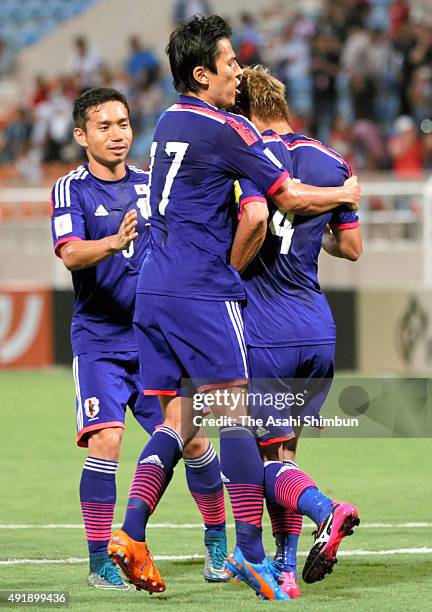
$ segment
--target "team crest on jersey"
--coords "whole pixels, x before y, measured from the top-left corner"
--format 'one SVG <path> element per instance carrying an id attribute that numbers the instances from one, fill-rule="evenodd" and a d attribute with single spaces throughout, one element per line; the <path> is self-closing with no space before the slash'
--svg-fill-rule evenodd
<path id="1" fill-rule="evenodd" d="M 135 190 L 138 195 L 143 195 L 148 196 L 149 194 L 149 188 L 147 184 L 135 184 L 134 186 Z"/>
<path id="2" fill-rule="evenodd" d="M 87 398 L 84 402 L 84 406 L 85 412 L 88 417 L 92 419 L 96 418 L 100 410 L 99 403 L 99 399 L 96 397 L 90 397 L 92 398 Z"/>

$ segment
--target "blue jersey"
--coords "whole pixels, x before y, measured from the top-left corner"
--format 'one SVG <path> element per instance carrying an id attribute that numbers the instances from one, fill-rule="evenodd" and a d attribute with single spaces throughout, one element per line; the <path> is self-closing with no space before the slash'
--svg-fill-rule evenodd
<path id="1" fill-rule="evenodd" d="M 83 165 L 58 180 L 52 189 L 52 232 L 55 251 L 58 256 L 61 245 L 72 240 L 97 240 L 117 233 L 126 212 L 134 208 L 138 210 L 138 236 L 127 249 L 92 267 L 72 272 L 75 297 L 75 304 L 71 330 L 72 346 L 74 355 L 96 351 L 104 352 L 137 350 L 132 325 L 136 286 L 143 257 L 149 241 L 148 214 L 148 173 L 128 165 L 125 178 L 117 181 L 105 181 L 97 178 L 89 172 L 87 165 Z"/>
<path id="2" fill-rule="evenodd" d="M 335 342 L 335 327 L 330 307 L 320 288 L 317 276 L 318 262 L 323 233 L 327 224 L 338 230 L 358 227 L 358 216 L 343 205 L 329 212 L 311 216 L 290 215 L 281 210 L 270 202 L 269 226 L 264 244 L 257 257 L 245 273 L 247 300 L 244 316 L 247 343 L 252 346 L 292 346 L 322 344 L 331 344 Z M 263 137 L 265 143 L 291 173 L 292 177 L 306 184 L 323 187 L 341 186 L 350 174 L 350 170 L 344 159 L 318 141 L 296 134 L 289 134 L 282 136 L 268 130 Z M 262 199 L 263 193 L 250 181 L 240 180 L 240 206 L 248 200 Z"/>
<path id="3" fill-rule="evenodd" d="M 235 212 L 232 200 L 233 180 L 240 177 L 254 177 L 262 192 L 272 195 L 288 175 L 279 162 L 271 157 L 254 125 L 245 118 L 219 110 L 192 96 L 181 96 L 179 101 L 163 113 L 157 125 L 151 151 L 151 247 L 144 261 L 137 292 L 212 300 L 238 300 L 244 298 L 243 284 L 238 273 L 229 263 Z"/>

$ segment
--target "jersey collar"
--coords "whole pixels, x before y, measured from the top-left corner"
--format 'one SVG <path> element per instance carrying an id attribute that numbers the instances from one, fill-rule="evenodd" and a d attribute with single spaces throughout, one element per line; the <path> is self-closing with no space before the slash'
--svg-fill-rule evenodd
<path id="1" fill-rule="evenodd" d="M 185 104 L 203 107 L 212 109 L 221 112 L 219 111 L 221 110 L 214 106 L 209 104 L 202 100 L 194 96 L 185 95 L 181 95 L 179 98 L 178 103 L 181 104 Z"/>
<path id="2" fill-rule="evenodd" d="M 95 176 L 91 172 L 88 166 L 88 163 L 85 163 L 84 166 L 88 172 L 90 177 L 95 181 L 102 184 L 109 185 L 116 185 L 125 182 L 125 183 L 129 180 L 130 176 L 130 170 L 128 165 L 126 163 L 126 173 L 124 177 L 120 179 L 113 181 L 105 180 Z"/>

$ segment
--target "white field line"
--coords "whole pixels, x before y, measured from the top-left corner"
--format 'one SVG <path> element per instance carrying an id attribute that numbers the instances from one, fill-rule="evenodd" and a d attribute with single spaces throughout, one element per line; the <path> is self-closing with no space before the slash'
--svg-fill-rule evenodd
<path id="1" fill-rule="evenodd" d="M 405 523 L 361 523 L 361 529 L 405 529 L 432 528 L 432 522 L 409 522 Z M 73 524 L 53 524 L 0 524 L 0 529 L 12 530 L 23 529 L 83 529 L 83 523 Z M 146 529 L 202 529 L 202 524 L 198 523 L 185 523 L 181 524 L 165 523 L 149 523 Z M 307 528 L 314 526 L 313 523 L 307 522 L 303 525 Z M 113 524 L 113 528 L 120 528 L 121 523 Z M 227 528 L 234 528 L 234 524 L 227 524 Z"/>
<path id="2" fill-rule="evenodd" d="M 339 551 L 338 556 L 348 557 L 361 556 L 377 556 L 400 555 L 417 555 L 432 554 L 432 548 L 424 547 L 419 548 L 407 548 L 383 550 L 363 550 Z M 72 557 L 65 559 L 14 559 L 0 560 L 0 565 L 16 565 L 39 564 L 74 564 L 87 563 L 89 558 L 81 558 Z M 180 561 L 199 560 L 204 559 L 204 556 L 199 554 L 193 554 L 191 555 L 162 555 L 153 557 L 157 561 Z M 297 554 L 303 557 L 308 555 L 309 551 L 302 551 Z"/>

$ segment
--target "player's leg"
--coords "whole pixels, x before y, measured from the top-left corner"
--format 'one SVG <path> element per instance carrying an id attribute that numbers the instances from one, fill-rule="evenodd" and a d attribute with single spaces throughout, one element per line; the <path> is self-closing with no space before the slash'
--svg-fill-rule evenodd
<path id="1" fill-rule="evenodd" d="M 201 514 L 205 530 L 204 534 L 205 556 L 204 578 L 211 582 L 221 582 L 226 581 L 230 578 L 223 568 L 227 555 L 227 548 L 225 522 L 225 511 L 223 486 L 220 474 L 220 466 L 218 457 L 212 445 L 206 437 L 205 432 L 201 429 L 194 439 L 189 442 L 184 449 L 183 457 L 185 464 L 188 487 L 194 499 Z M 137 371 L 133 373 L 133 378 L 130 383 L 133 387 L 129 405 L 137 421 L 152 435 L 158 426 L 162 425 L 169 426 L 168 421 L 164 421 L 161 406 L 159 400 L 156 396 L 145 396 L 142 391 L 141 379 L 139 373 L 139 365 L 137 360 Z M 165 480 L 165 489 L 171 477 Z"/>
<path id="2" fill-rule="evenodd" d="M 126 512 L 122 528 L 114 533 L 109 546 L 109 552 L 120 566 L 130 581 L 138 587 L 153 592 L 163 592 L 166 587 L 155 565 L 145 542 L 147 521 L 157 505 L 171 478 L 175 467 L 182 455 L 185 441 L 181 425 L 181 399 L 178 395 L 182 373 L 181 365 L 160 331 L 156 321 L 159 299 L 145 294 L 138 294 L 136 299 L 134 324 L 139 356 L 142 382 L 150 381 L 147 387 L 149 394 L 160 397 L 164 419 L 163 424 L 155 430 L 139 456 L 129 493 Z"/>
<path id="3" fill-rule="evenodd" d="M 270 462 L 277 462 L 281 465 L 286 459 L 294 457 L 301 428 L 291 421 L 293 415 L 290 407 L 283 404 L 281 399 L 293 395 L 292 381 L 284 378 L 285 371 L 295 372 L 298 361 L 297 351 L 293 348 L 288 355 L 289 363 L 285 354 L 281 355 L 281 349 L 275 348 L 250 347 L 248 352 L 251 376 L 250 391 L 251 412 L 254 420 L 264 462 L 265 471 Z M 302 525 L 302 515 L 288 510 L 266 497 L 266 504 L 271 523 L 275 546 L 274 564 L 280 575 L 281 588 L 292 598 L 299 598 L 300 592 L 297 582 L 297 548 Z M 269 398 L 275 398 L 270 403 Z"/>
<path id="4" fill-rule="evenodd" d="M 186 445 L 183 455 L 188 486 L 201 514 L 204 527 L 205 561 L 204 572 L 204 579 L 209 582 L 225 582 L 230 578 L 224 568 L 227 555 L 226 520 L 223 485 L 221 477 L 221 471 L 219 459 L 215 450 L 201 427 L 196 436 Z"/>
<path id="5" fill-rule="evenodd" d="M 177 302 L 175 311 L 186 320 L 192 319 L 194 325 L 189 327 L 187 339 L 183 340 L 176 334 L 169 338 L 199 393 L 211 393 L 216 400 L 212 405 L 215 416 L 238 417 L 236 422 L 220 428 L 220 457 L 222 476 L 230 497 L 236 528 L 236 547 L 232 557 L 228 558 L 227 567 L 258 592 L 271 599 L 288 599 L 277 584 L 266 559 L 262 543 L 263 479 L 263 467 L 254 435 L 245 423 L 247 412 L 244 393 L 248 375 L 245 344 L 243 337 L 243 324 L 239 305 L 234 302 L 191 301 L 183 299 L 183 304 Z"/>
<path id="6" fill-rule="evenodd" d="M 80 501 L 88 546 L 90 563 L 89 584 L 94 587 L 109 589 L 130 589 L 122 580 L 117 568 L 108 556 L 107 547 L 110 538 L 116 498 L 116 476 L 123 432 L 125 408 L 127 400 L 127 389 L 124 383 L 126 354 L 101 354 L 89 353 L 74 358 L 73 370 L 76 388 L 77 408 L 78 446 L 88 447 L 88 456 L 83 467 L 80 484 Z"/>
<path id="7" fill-rule="evenodd" d="M 307 516 L 317 524 L 316 540 L 303 569 L 303 579 L 307 582 L 314 582 L 323 578 L 326 574 L 331 572 L 336 560 L 336 553 L 343 538 L 352 533 L 353 527 L 359 524 L 358 511 L 354 505 L 334 501 L 321 492 L 311 477 L 300 469 L 294 462 L 281 462 L 273 461 L 267 463 L 265 470 L 265 487 L 267 499 L 272 503 L 276 503 L 287 510 Z M 318 416 L 330 388 L 333 372 L 334 346 L 323 345 L 319 347 L 301 347 L 301 367 L 297 372 L 303 377 L 302 381 L 307 384 L 308 398 L 303 410 L 297 412 L 301 419 L 307 416 Z"/>

